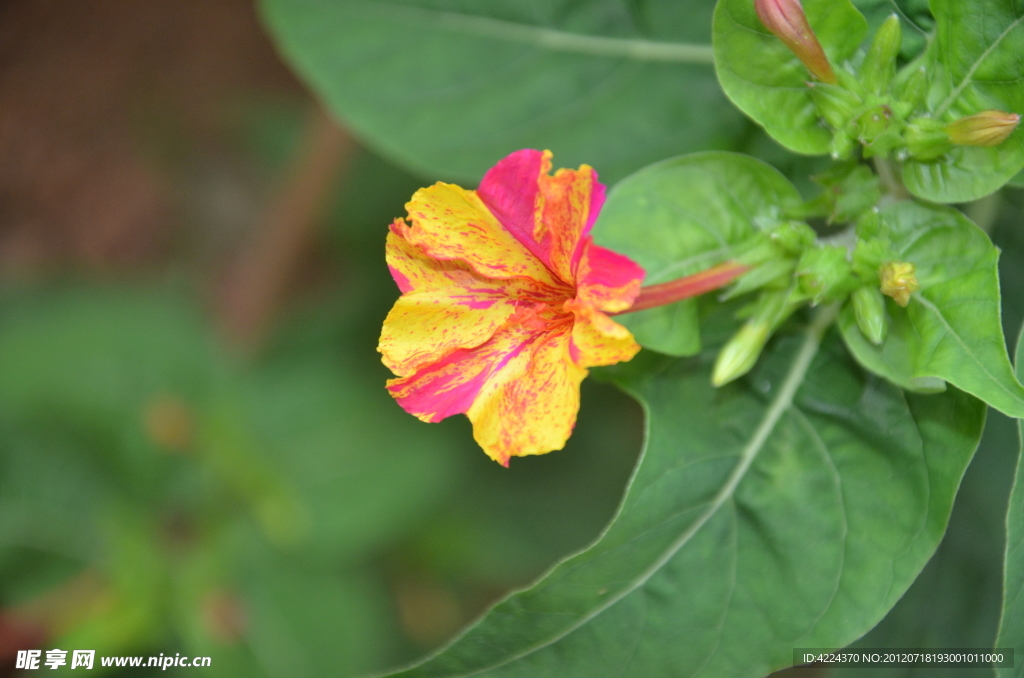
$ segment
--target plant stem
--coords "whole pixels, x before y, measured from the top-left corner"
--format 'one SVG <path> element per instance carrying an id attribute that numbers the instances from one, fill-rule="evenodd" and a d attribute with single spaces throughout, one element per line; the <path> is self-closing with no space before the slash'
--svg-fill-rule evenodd
<path id="1" fill-rule="evenodd" d="M 889 158 L 880 156 L 876 156 L 873 161 L 884 194 L 881 203 L 883 205 L 907 199 L 911 197 L 899 176 L 897 169 Z"/>
<path id="2" fill-rule="evenodd" d="M 702 294 L 725 286 L 750 269 L 746 266 L 733 262 L 726 262 L 693 275 L 664 283 L 643 287 L 632 306 L 622 313 L 629 313 L 666 305 Z"/>

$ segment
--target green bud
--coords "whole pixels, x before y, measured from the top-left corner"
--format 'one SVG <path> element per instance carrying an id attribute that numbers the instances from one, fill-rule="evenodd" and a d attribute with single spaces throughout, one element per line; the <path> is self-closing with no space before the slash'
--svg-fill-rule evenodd
<path id="1" fill-rule="evenodd" d="M 864 158 L 880 157 L 886 157 L 895 150 L 903 147 L 905 143 L 902 133 L 897 127 L 891 125 L 886 131 L 876 137 L 869 143 L 864 146 Z"/>
<path id="2" fill-rule="evenodd" d="M 768 235 L 772 242 L 779 246 L 789 254 L 798 254 L 816 241 L 816 234 L 812 228 L 802 221 L 785 221 L 769 231 Z"/>
<path id="3" fill-rule="evenodd" d="M 848 160 L 854 157 L 857 146 L 855 136 L 844 130 L 838 130 L 834 135 L 830 147 L 830 154 L 833 159 L 838 160 Z"/>
<path id="4" fill-rule="evenodd" d="M 763 293 L 758 300 L 753 313 L 745 324 L 723 347 L 717 356 L 712 375 L 712 384 L 717 387 L 724 385 L 746 374 L 752 369 L 773 331 L 795 310 L 796 306 L 789 303 L 790 289 Z"/>
<path id="5" fill-rule="evenodd" d="M 860 235 L 860 231 L 858 227 L 858 238 L 853 255 L 853 271 L 864 281 L 873 283 L 877 279 L 878 271 L 885 262 L 892 261 L 897 258 L 888 238 L 875 236 L 864 238 Z"/>
<path id="6" fill-rule="evenodd" d="M 851 297 L 858 326 L 865 337 L 875 345 L 879 345 L 884 341 L 888 327 L 884 298 L 880 291 L 877 287 L 869 285 L 859 288 L 852 293 Z"/>
<path id="7" fill-rule="evenodd" d="M 871 45 L 860 70 L 861 81 L 868 91 L 880 94 L 888 89 L 895 73 L 896 60 L 901 46 L 901 28 L 900 21 L 897 15 L 893 13 L 882 25 L 878 30 Z"/>
<path id="8" fill-rule="evenodd" d="M 741 276 L 722 298 L 725 301 L 761 288 L 779 286 L 784 286 L 789 282 L 796 263 L 792 258 L 776 258 L 762 263 Z"/>
<path id="9" fill-rule="evenodd" d="M 861 99 L 853 92 L 838 85 L 814 82 L 816 83 L 809 83 L 811 96 L 815 103 L 819 114 L 833 129 L 840 130 L 844 128 L 856 117 L 857 113 L 863 106 Z"/>
<path id="10" fill-rule="evenodd" d="M 934 160 L 952 149 L 952 143 L 943 123 L 933 119 L 921 117 L 913 120 L 907 125 L 904 135 L 908 151 L 913 158 L 920 161 Z"/>
<path id="11" fill-rule="evenodd" d="M 892 111 L 887 105 L 881 105 L 869 109 L 862 114 L 857 120 L 859 132 L 859 138 L 862 144 L 870 144 L 889 129 L 890 121 L 892 117 Z"/>
<path id="12" fill-rule="evenodd" d="M 755 364 L 770 336 L 772 328 L 769 323 L 755 319 L 751 319 L 726 343 L 717 356 L 712 375 L 712 386 L 719 387 L 731 382 L 749 372 Z"/>
<path id="13" fill-rule="evenodd" d="M 917 67 L 913 67 L 902 80 L 897 87 L 897 97 L 900 101 L 905 102 L 911 105 L 911 110 L 915 110 L 923 107 L 930 85 L 929 73 L 925 67 L 921 66 Z"/>
<path id="14" fill-rule="evenodd" d="M 809 297 L 816 304 L 834 295 L 843 293 L 849 284 L 853 266 L 848 259 L 848 249 L 840 246 L 824 246 L 809 249 L 804 252 L 797 266 L 796 273 L 801 291 Z"/>
<path id="15" fill-rule="evenodd" d="M 856 234 L 859 239 L 868 239 L 877 237 L 881 235 L 883 228 L 883 222 L 880 210 L 876 208 L 862 214 L 857 221 L 855 226 Z"/>

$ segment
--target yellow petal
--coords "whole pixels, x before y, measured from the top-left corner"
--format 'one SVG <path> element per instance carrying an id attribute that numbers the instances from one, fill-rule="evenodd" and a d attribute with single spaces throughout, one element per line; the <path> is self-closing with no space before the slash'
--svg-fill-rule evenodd
<path id="1" fill-rule="evenodd" d="M 571 434 L 579 407 L 579 387 L 588 372 L 569 357 L 569 341 L 571 324 L 567 323 L 554 330 L 538 334 L 529 346 L 512 357 L 483 386 L 467 413 L 473 425 L 475 439 L 491 458 L 506 466 L 510 457 L 542 454 L 562 448 Z"/>
<path id="2" fill-rule="evenodd" d="M 572 333 L 572 357 L 582 367 L 610 365 L 630 360 L 639 352 L 641 347 L 626 328 L 598 310 L 578 314 Z"/>
<path id="3" fill-rule="evenodd" d="M 408 241 L 422 248 L 425 254 L 433 258 L 466 262 L 476 273 L 489 278 L 504 279 L 516 276 L 525 276 L 549 284 L 555 282 L 547 267 L 499 223 L 475 193 L 450 184 L 438 183 L 433 186 L 418 190 L 406 206 L 412 226 L 407 235 Z"/>

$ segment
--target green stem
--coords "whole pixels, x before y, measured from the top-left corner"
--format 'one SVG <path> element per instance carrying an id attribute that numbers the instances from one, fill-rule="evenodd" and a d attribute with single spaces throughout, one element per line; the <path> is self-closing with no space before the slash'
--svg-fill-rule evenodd
<path id="1" fill-rule="evenodd" d="M 874 159 L 874 165 L 879 178 L 883 194 L 881 205 L 885 205 L 890 203 L 911 198 L 898 173 L 898 169 L 888 157 L 876 156 Z"/>
<path id="2" fill-rule="evenodd" d="M 713 48 L 708 45 L 656 41 L 628 38 L 617 38 L 580 34 L 527 24 L 522 24 L 480 16 L 386 4 L 382 4 L 375 7 L 389 12 L 392 17 L 397 13 L 405 14 L 417 22 L 432 24 L 439 29 L 487 38 L 530 45 L 553 51 L 630 59 L 638 61 L 650 61 L 714 65 Z"/>

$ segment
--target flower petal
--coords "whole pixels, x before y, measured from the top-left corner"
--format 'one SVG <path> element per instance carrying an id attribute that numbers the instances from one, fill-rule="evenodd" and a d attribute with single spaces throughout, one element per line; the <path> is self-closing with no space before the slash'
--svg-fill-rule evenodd
<path id="1" fill-rule="evenodd" d="M 517 324 L 504 328 L 483 345 L 469 349 L 460 349 L 453 351 L 443 358 L 424 366 L 414 374 L 387 381 L 388 390 L 406 411 L 427 422 L 437 422 L 447 417 L 468 411 L 487 381 L 527 347 L 540 333 Z"/>
<path id="2" fill-rule="evenodd" d="M 569 323 L 556 329 L 536 336 L 528 347 L 510 358 L 484 385 L 467 413 L 474 426 L 474 438 L 491 458 L 507 467 L 510 457 L 542 454 L 563 448 L 575 424 L 580 398 L 580 384 L 588 372 L 569 357 Z"/>
<path id="3" fill-rule="evenodd" d="M 588 236 L 584 245 L 584 251 L 579 263 L 577 274 L 577 298 L 582 302 L 607 313 L 616 313 L 628 309 L 639 294 L 645 270 L 626 256 L 593 244 Z"/>
<path id="4" fill-rule="evenodd" d="M 456 260 L 439 260 L 427 256 L 423 249 L 409 241 L 410 229 L 403 219 L 398 219 L 391 225 L 386 244 L 386 261 L 393 278 L 403 293 L 418 292 L 431 292 L 463 286 L 482 279 L 473 269 L 463 262 Z"/>
<path id="5" fill-rule="evenodd" d="M 570 351 L 573 360 L 582 368 L 609 365 L 630 360 L 642 349 L 628 329 L 613 320 L 601 312 L 593 310 L 585 314 L 578 314 L 573 327 Z"/>
<path id="6" fill-rule="evenodd" d="M 393 224 L 387 240 L 387 260 L 393 276 L 405 294 L 397 300 L 384 322 L 378 348 L 384 363 L 398 376 L 408 376 L 430 362 L 439 360 L 458 349 L 475 347 L 484 343 L 517 312 L 528 322 L 534 307 L 560 309 L 563 300 L 572 291 L 562 285 L 551 287 L 528 277 L 501 279 L 484 278 L 460 261 L 439 261 L 427 257 L 422 249 L 407 240 L 410 229 L 400 220 Z"/>
<path id="7" fill-rule="evenodd" d="M 563 281 L 573 283 L 575 279 L 575 269 L 582 253 L 583 239 L 589 232 L 604 201 L 605 187 L 597 181 L 597 173 L 585 164 L 577 170 L 561 169 L 550 177 L 551 152 L 525 149 L 509 155 L 486 173 L 477 191 L 483 201 L 502 224 L 526 247 Z"/>
<path id="8" fill-rule="evenodd" d="M 503 227 L 475 193 L 450 184 L 438 183 L 433 186 L 418 190 L 406 206 L 412 225 L 405 235 L 406 240 L 420 247 L 428 257 L 443 260 L 458 260 L 464 262 L 483 277 L 502 279 L 523 275 L 549 284 L 554 282 L 549 271 L 536 257 Z"/>

